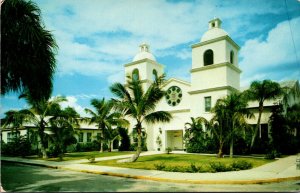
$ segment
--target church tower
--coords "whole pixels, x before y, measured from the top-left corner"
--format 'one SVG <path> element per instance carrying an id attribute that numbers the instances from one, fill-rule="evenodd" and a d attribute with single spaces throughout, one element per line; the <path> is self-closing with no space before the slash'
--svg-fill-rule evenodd
<path id="1" fill-rule="evenodd" d="M 215 104 L 218 99 L 224 97 L 234 91 L 239 90 L 240 84 L 240 75 L 241 71 L 238 66 L 238 52 L 240 48 L 229 36 L 228 33 L 221 28 L 222 21 L 217 18 L 209 21 L 208 30 L 202 37 L 200 43 L 192 44 L 192 67 L 191 72 L 191 89 L 189 93 L 191 97 L 191 116 L 196 117 L 202 116 L 210 120 L 211 116 L 210 110 Z"/>
<path id="2" fill-rule="evenodd" d="M 155 78 L 157 76 L 161 76 L 164 72 L 164 68 L 162 64 L 157 63 L 155 58 L 153 54 L 150 52 L 150 48 L 148 44 L 144 43 L 139 46 L 140 50 L 139 51 L 133 59 L 133 61 L 129 63 L 124 65 L 125 69 L 125 82 L 126 84 L 127 76 L 131 76 L 142 81 L 144 92 L 148 88 Z"/>

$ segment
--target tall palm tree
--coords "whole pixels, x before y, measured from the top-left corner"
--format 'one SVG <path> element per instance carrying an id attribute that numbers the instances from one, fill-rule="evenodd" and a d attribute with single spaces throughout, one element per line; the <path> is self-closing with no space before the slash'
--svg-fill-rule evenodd
<path id="1" fill-rule="evenodd" d="M 142 150 L 142 132 L 143 122 L 149 123 L 164 122 L 169 122 L 172 117 L 170 113 L 163 111 L 155 111 L 156 106 L 158 102 L 162 99 L 165 93 L 161 88 L 165 75 L 163 75 L 155 79 L 155 80 L 149 87 L 146 91 L 143 90 L 142 83 L 140 80 L 128 77 L 127 84 L 126 86 L 120 83 L 113 84 L 110 88 L 111 92 L 119 99 L 113 99 L 117 107 L 122 110 L 128 117 L 135 119 L 136 123 L 135 127 L 138 137 L 138 144 L 136 153 L 129 161 L 134 162 L 138 159 L 140 154 Z"/>
<path id="2" fill-rule="evenodd" d="M 225 105 L 224 100 L 219 99 L 218 101 L 217 99 L 216 105 L 211 109 L 214 114 L 211 120 L 207 122 L 204 118 L 200 117 L 200 118 L 205 124 L 208 130 L 212 132 L 214 137 L 216 137 L 219 142 L 218 158 L 222 158 L 223 156 L 223 147 L 225 143 L 230 137 L 230 119 L 229 114 L 226 108 L 226 103 Z"/>
<path id="3" fill-rule="evenodd" d="M 126 126 L 129 124 L 127 120 L 124 119 L 122 113 L 113 110 L 114 106 L 114 105 L 112 101 L 107 101 L 106 102 L 104 98 L 102 100 L 94 99 L 91 100 L 91 105 L 97 110 L 95 111 L 87 108 L 85 109 L 86 113 L 90 114 L 92 118 L 85 118 L 88 123 L 91 124 L 96 124 L 98 128 L 100 131 L 100 142 L 101 146 L 100 148 L 100 152 L 103 152 L 103 146 L 105 137 L 104 134 L 104 130 L 108 129 L 114 126 Z"/>
<path id="4" fill-rule="evenodd" d="M 25 94 L 20 96 L 21 98 L 25 98 L 28 104 L 31 105 L 26 115 L 31 123 L 38 129 L 38 134 L 40 141 L 39 141 L 43 158 L 47 158 L 47 156 L 46 147 L 48 143 L 47 139 L 47 135 L 45 132 L 46 127 L 50 126 L 50 122 L 51 118 L 55 117 L 55 116 L 60 109 L 59 103 L 67 100 L 63 97 L 58 96 L 53 98 L 49 100 L 43 100 L 37 101 L 32 98 L 30 94 Z"/>
<path id="5" fill-rule="evenodd" d="M 227 112 L 229 120 L 230 121 L 228 127 L 229 127 L 230 147 L 230 157 L 233 157 L 233 145 L 234 139 L 237 135 L 241 134 L 243 133 L 241 132 L 246 130 L 244 129 L 248 127 L 248 125 L 245 118 L 253 118 L 253 112 L 252 114 L 248 108 L 247 110 L 247 101 L 243 95 L 243 94 L 237 92 L 233 92 L 225 98 L 220 100 L 224 103 L 224 106 Z"/>
<path id="6" fill-rule="evenodd" d="M 34 100 L 47 99 L 50 97 L 52 89 L 52 78 L 56 67 L 55 60 L 55 54 L 57 47 L 54 38 L 50 32 L 46 30 L 41 18 L 41 12 L 35 2 L 24 0 L 5 0 L 1 6 L 1 36 L 2 40 L 1 45 L 1 95 L 12 91 L 16 92 L 28 90 Z"/>
<path id="7" fill-rule="evenodd" d="M 279 84 L 270 80 L 265 80 L 261 81 L 253 81 L 251 84 L 249 89 L 245 91 L 245 94 L 250 101 L 257 101 L 259 102 L 258 111 L 258 117 L 257 124 L 252 135 L 251 143 L 250 148 L 252 148 L 254 144 L 260 125 L 262 113 L 264 109 L 264 102 L 267 100 L 275 99 L 281 95 L 282 95 L 282 90 Z"/>

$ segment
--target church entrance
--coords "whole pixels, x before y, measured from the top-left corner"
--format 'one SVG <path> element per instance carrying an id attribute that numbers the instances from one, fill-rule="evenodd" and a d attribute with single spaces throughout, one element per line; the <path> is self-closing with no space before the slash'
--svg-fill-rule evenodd
<path id="1" fill-rule="evenodd" d="M 182 130 L 167 130 L 166 133 L 166 148 L 169 147 L 173 149 L 171 150 L 183 150 L 183 134 Z"/>

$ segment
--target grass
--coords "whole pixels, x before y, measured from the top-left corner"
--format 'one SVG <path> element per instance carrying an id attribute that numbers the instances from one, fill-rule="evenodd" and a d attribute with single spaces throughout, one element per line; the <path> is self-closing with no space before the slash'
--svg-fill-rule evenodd
<path id="1" fill-rule="evenodd" d="M 64 154 L 63 161 L 69 161 L 74 160 L 87 159 L 88 157 L 95 156 L 95 158 L 104 157 L 117 156 L 122 155 L 126 155 L 133 154 L 135 153 L 131 151 L 113 152 L 104 152 L 100 153 L 99 151 L 93 151 L 89 152 L 80 152 L 68 153 Z M 25 158 L 36 159 L 41 159 L 49 161 L 59 161 L 59 158 L 51 158 L 45 159 L 35 156 L 30 156 L 32 157 L 27 157 Z"/>
<path id="2" fill-rule="evenodd" d="M 258 158 L 217 158 L 214 156 L 194 155 L 172 154 L 161 154 L 159 155 L 143 156 L 139 158 L 136 162 L 130 163 L 117 163 L 117 160 L 110 160 L 93 163 L 93 165 L 110 166 L 116 167 L 131 168 L 141 169 L 156 170 L 157 166 L 163 164 L 168 167 L 183 168 L 189 167 L 193 164 L 198 167 L 204 168 L 203 172 L 204 171 L 209 171 L 210 166 L 209 163 L 214 162 L 219 162 L 228 165 L 232 164 L 235 161 L 243 160 L 251 163 L 253 167 L 257 167 L 273 161 L 274 160 L 269 160 Z"/>

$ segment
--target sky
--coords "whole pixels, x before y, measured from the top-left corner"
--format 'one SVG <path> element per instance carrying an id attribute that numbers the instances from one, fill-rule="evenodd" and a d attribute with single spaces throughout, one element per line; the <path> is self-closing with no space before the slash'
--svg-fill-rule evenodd
<path id="1" fill-rule="evenodd" d="M 247 86 L 254 80 L 270 79 L 274 81 L 295 80 L 300 80 L 300 0 L 191 0 L 185 1 L 169 0 L 58 0 L 33 0 L 41 10 L 42 19 L 46 29 L 50 31 L 56 40 L 58 47 L 56 58 L 57 66 L 53 82 L 53 96 L 63 95 L 69 100 L 63 103 L 63 107 L 72 106 L 83 116 L 86 116 L 84 108 L 92 108 L 89 101 L 94 98 L 100 99 L 113 97 L 109 90 L 109 86 L 116 82 L 124 82 L 124 64 L 129 63 L 139 51 L 139 45 L 144 42 L 150 45 L 150 50 L 158 62 L 164 65 L 167 78 L 175 77 L 190 82 L 191 56 L 191 45 L 200 42 L 201 37 L 208 29 L 208 22 L 216 17 L 222 19 L 222 27 L 240 47 L 239 56 L 239 67 L 242 71 L 241 76 L 241 87 Z M 23 99 L 18 99 L 18 93 L 11 93 L 1 97 L 1 106 L 0 117 L 4 117 L 4 112 L 29 107 Z"/>

